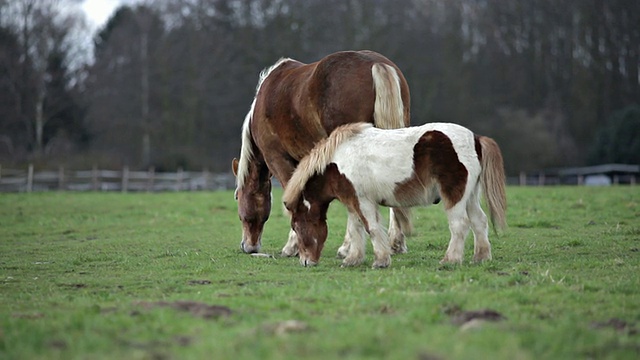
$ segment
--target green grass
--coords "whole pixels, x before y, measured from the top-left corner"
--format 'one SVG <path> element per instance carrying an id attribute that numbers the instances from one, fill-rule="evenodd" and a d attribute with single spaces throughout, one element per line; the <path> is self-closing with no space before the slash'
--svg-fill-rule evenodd
<path id="1" fill-rule="evenodd" d="M 372 252 L 369 243 L 365 265 L 342 269 L 335 254 L 342 241 L 346 219 L 344 208 L 336 202 L 329 213 L 329 237 L 319 267 L 301 268 L 296 258 L 261 258 L 240 253 L 239 246 L 241 231 L 232 192 L 140 194 L 90 193 L 0 194 L 0 359 L 336 359 L 575 359 L 637 359 L 640 355 L 640 189 L 636 187 L 589 188 L 583 187 L 513 188 L 508 188 L 510 227 L 499 237 L 491 235 L 494 260 L 483 264 L 471 264 L 472 241 L 468 238 L 465 264 L 457 266 L 439 264 L 450 238 L 444 214 L 439 206 L 414 210 L 415 235 L 408 240 L 409 254 L 394 256 L 390 269 L 371 270 Z M 289 224 L 279 207 L 280 192 L 276 191 L 274 210 L 263 237 L 263 251 L 277 256 L 286 239 Z M 456 322 L 456 314 L 483 309 L 492 309 L 504 317 L 503 321 Z M 231 315 L 220 315 L 209 305 L 231 310 Z M 180 300 L 195 304 L 191 312 Z"/>

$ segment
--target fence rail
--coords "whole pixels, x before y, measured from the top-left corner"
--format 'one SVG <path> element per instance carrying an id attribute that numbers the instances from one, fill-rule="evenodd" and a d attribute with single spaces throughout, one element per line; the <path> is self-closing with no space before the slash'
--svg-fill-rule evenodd
<path id="1" fill-rule="evenodd" d="M 132 171 L 125 167 L 120 170 L 110 170 L 94 168 L 90 170 L 71 170 L 61 167 L 56 170 L 35 171 L 33 165 L 29 165 L 27 169 L 5 169 L 0 164 L 0 192 L 66 191 L 105 191 L 138 192 L 220 190 L 226 190 L 235 188 L 235 177 L 230 173 L 211 173 L 206 170 L 198 172 L 179 170 L 175 172 L 155 172 L 153 168 L 146 171 Z M 612 172 L 604 174 L 596 172 L 585 174 L 578 172 L 565 173 L 557 170 L 547 172 L 521 173 L 517 176 L 507 178 L 508 185 L 531 186 L 572 185 L 609 185 L 626 184 L 633 185 L 637 183 L 638 169 L 634 168 L 632 173 Z M 600 183 L 590 182 L 590 176 L 592 180 L 597 178 Z M 273 185 L 280 186 L 274 178 Z M 594 173 L 597 177 L 593 178 Z"/>
<path id="2" fill-rule="evenodd" d="M 71 170 L 61 167 L 56 170 L 49 170 L 35 171 L 33 165 L 29 165 L 27 169 L 6 169 L 0 166 L 0 192 L 28 192 L 57 190 L 62 191 L 145 191 L 149 192 L 168 191 L 224 190 L 235 188 L 235 178 L 231 173 L 215 174 L 205 170 L 198 172 L 177 170 L 177 172 L 155 172 L 153 168 L 146 171 L 132 171 L 125 167 L 120 170 L 109 170 L 94 168 L 90 170 Z"/>

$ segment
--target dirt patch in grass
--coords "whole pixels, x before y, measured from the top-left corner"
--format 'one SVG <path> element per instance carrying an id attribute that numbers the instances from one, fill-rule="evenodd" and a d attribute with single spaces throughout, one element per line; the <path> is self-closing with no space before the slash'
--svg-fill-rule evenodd
<path id="1" fill-rule="evenodd" d="M 178 311 L 187 312 L 196 317 L 207 319 L 217 319 L 223 317 L 227 317 L 232 314 L 232 310 L 225 306 L 213 305 L 192 301 L 176 301 L 172 302 L 162 301 L 156 302 L 138 302 L 134 304 L 145 309 L 163 308 L 170 308 Z M 131 315 L 137 315 L 138 313 L 134 311 Z"/>
<path id="2" fill-rule="evenodd" d="M 503 314 L 491 309 L 485 309 L 464 311 L 458 305 L 452 305 L 444 308 L 443 312 L 451 317 L 451 321 L 454 325 L 459 326 L 462 330 L 466 330 L 479 327 L 488 322 L 499 322 L 507 319 Z"/>
<path id="3" fill-rule="evenodd" d="M 626 333 L 630 335 L 634 335 L 638 333 L 638 329 L 636 328 L 635 324 L 631 324 L 624 320 L 616 318 L 612 318 L 608 320 L 601 322 L 594 322 L 590 325 L 594 328 L 597 329 L 611 328 L 619 332 Z"/>
<path id="4" fill-rule="evenodd" d="M 208 285 L 212 283 L 210 280 L 192 280 L 188 282 L 191 285 Z"/>

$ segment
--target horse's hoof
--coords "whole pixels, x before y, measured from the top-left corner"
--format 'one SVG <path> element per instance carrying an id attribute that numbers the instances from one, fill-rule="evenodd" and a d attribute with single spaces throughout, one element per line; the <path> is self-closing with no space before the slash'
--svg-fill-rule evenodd
<path id="1" fill-rule="evenodd" d="M 347 257 L 348 253 L 348 247 L 347 249 L 343 249 L 342 247 L 338 249 L 337 254 L 337 258 L 341 259 L 345 259 Z"/>

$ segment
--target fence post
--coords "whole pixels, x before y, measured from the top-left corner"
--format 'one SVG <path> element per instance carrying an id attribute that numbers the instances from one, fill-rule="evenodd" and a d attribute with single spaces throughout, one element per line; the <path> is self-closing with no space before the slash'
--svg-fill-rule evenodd
<path id="1" fill-rule="evenodd" d="M 540 172 L 538 178 L 538 186 L 544 186 L 545 182 L 545 176 L 544 172 Z"/>
<path id="2" fill-rule="evenodd" d="M 123 192 L 127 192 L 128 188 L 129 176 L 129 170 L 128 166 L 124 166 L 122 172 L 122 178 L 121 191 Z"/>
<path id="3" fill-rule="evenodd" d="M 62 191 L 63 189 L 64 191 L 64 167 L 62 166 L 59 167 L 58 176 L 58 189 Z"/>
<path id="4" fill-rule="evenodd" d="M 33 186 L 34 171 L 33 164 L 29 164 L 28 170 L 27 181 L 27 192 L 32 192 Z"/>
<path id="5" fill-rule="evenodd" d="M 208 190 L 209 188 L 209 172 L 207 168 L 205 167 L 203 170 L 203 180 L 204 178 L 203 189 L 201 190 Z"/>
<path id="6" fill-rule="evenodd" d="M 521 171 L 519 175 L 519 182 L 520 186 L 525 186 L 527 185 L 527 181 L 526 174 L 524 171 Z"/>
<path id="7" fill-rule="evenodd" d="M 154 184 L 155 168 L 152 166 L 150 166 L 148 170 L 147 193 L 148 192 L 150 192 L 154 190 Z"/>
<path id="8" fill-rule="evenodd" d="M 630 180 L 630 185 L 632 185 L 632 186 L 636 184 L 636 175 L 634 174 L 632 174 Z"/>
<path id="9" fill-rule="evenodd" d="M 178 186 L 177 187 L 177 191 L 178 191 L 182 190 L 183 174 L 183 170 L 180 166 L 177 171 L 177 182 Z"/>
<path id="10" fill-rule="evenodd" d="M 98 189 L 98 172 L 97 165 L 93 165 L 92 170 L 91 176 L 92 186 L 93 191 L 97 191 Z"/>

